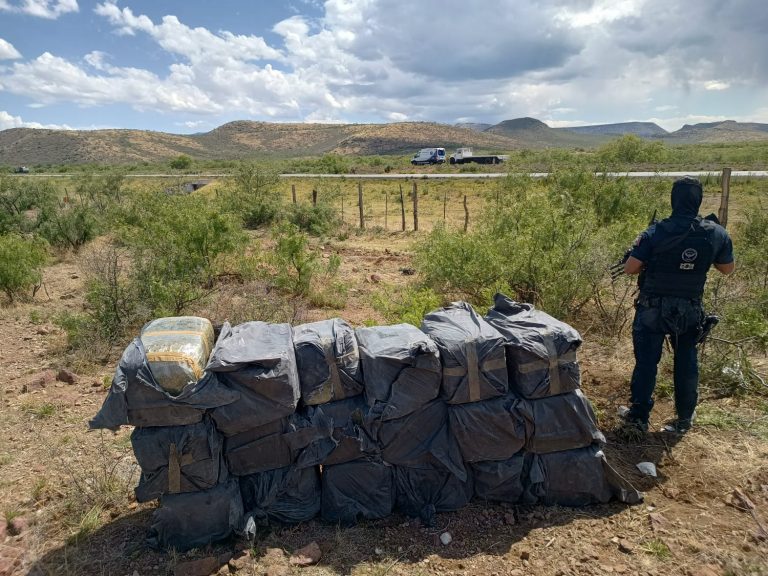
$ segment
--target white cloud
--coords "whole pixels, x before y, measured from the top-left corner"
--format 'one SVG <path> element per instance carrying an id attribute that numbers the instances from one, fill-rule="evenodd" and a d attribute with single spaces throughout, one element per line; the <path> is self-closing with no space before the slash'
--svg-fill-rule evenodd
<path id="1" fill-rule="evenodd" d="M 4 110 L 0 110 L 0 130 L 3 130 L 13 128 L 40 128 L 64 130 L 73 130 L 70 126 L 66 125 L 50 124 L 45 125 L 37 122 L 24 122 L 20 116 L 13 116 Z"/>
<path id="2" fill-rule="evenodd" d="M 710 91 L 719 91 L 726 90 L 730 87 L 730 83 L 716 80 L 712 80 L 704 83 L 705 90 Z"/>
<path id="3" fill-rule="evenodd" d="M 22 56 L 14 46 L 10 43 L 4 39 L 0 38 L 0 60 L 17 59 L 21 58 Z"/>
<path id="4" fill-rule="evenodd" d="M 700 112 L 713 116 L 722 112 L 727 99 L 742 94 L 762 105 L 768 94 L 759 72 L 768 66 L 765 51 L 745 49 L 762 44 L 765 26 L 740 23 L 736 17 L 717 30 L 725 39 L 716 53 L 707 26 L 668 26 L 689 11 L 680 0 L 583 0 L 579 2 L 528 0 L 487 0 L 482 11 L 464 0 L 421 0 L 417 11 L 412 3 L 385 3 L 372 0 L 326 0 L 322 17 L 292 16 L 271 27 L 278 39 L 271 44 L 262 36 L 189 26 L 173 14 L 154 19 L 112 1 L 100 0 L 94 10 L 118 34 L 146 37 L 174 61 L 164 70 L 114 65 L 119 59 L 96 49 L 74 60 L 47 52 L 31 60 L 16 61 L 0 67 L 0 90 L 28 98 L 33 104 L 68 103 L 83 106 L 122 104 L 136 109 L 183 114 L 178 124 L 196 130 L 199 121 L 215 126 L 218 115 L 279 121 L 358 122 L 421 120 L 491 122 L 525 116 L 548 119 L 552 125 L 580 125 L 583 118 L 600 118 L 600 123 L 647 119 L 669 113 L 676 117 L 659 120 L 667 126 Z M 754 54 L 753 67 L 726 65 L 736 52 Z M 709 7 L 691 16 L 697 23 L 710 19 L 715 0 L 701 0 Z M 751 18 L 760 20 L 757 0 L 744 0 L 734 12 L 745 12 L 752 1 Z M 37 6 L 76 6 L 75 2 L 38 2 Z M 8 0 L 0 0 L 0 9 L 11 10 Z M 32 4 L 15 1 L 15 10 Z"/>
<path id="5" fill-rule="evenodd" d="M 630 16 L 635 16 L 640 14 L 640 10 L 645 0 L 598 0 L 584 10 L 575 9 L 571 7 L 565 7 L 558 11 L 556 17 L 560 20 L 572 27 L 577 28 L 592 26 L 608 23 Z"/>
<path id="6" fill-rule="evenodd" d="M 22 13 L 41 18 L 54 20 L 65 14 L 79 11 L 77 0 L 24 0 L 13 2 L 6 0 L 0 0 L 0 11 Z"/>

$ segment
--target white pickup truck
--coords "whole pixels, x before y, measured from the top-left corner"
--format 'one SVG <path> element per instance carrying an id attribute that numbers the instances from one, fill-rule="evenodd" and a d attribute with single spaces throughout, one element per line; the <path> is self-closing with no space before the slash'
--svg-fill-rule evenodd
<path id="1" fill-rule="evenodd" d="M 463 164 L 467 163 L 490 164 L 498 164 L 507 160 L 509 155 L 474 155 L 472 149 L 468 147 L 464 147 L 462 148 L 458 148 L 455 153 L 450 156 L 449 164 Z"/>

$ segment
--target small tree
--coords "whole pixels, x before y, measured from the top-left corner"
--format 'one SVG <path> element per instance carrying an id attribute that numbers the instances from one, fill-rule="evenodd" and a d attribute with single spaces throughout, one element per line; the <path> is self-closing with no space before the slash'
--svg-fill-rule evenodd
<path id="1" fill-rule="evenodd" d="M 177 170 L 185 170 L 189 169 L 192 165 L 192 158 L 185 154 L 181 154 L 175 158 L 171 159 L 169 163 L 170 167 Z"/>
<path id="2" fill-rule="evenodd" d="M 11 302 L 17 297 L 42 281 L 42 269 L 47 260 L 46 242 L 38 238 L 26 239 L 15 233 L 0 236 L 0 288 L 6 295 Z"/>

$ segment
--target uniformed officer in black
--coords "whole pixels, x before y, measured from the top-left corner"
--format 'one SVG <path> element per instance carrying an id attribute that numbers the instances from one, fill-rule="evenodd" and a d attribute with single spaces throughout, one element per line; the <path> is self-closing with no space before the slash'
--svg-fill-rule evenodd
<path id="1" fill-rule="evenodd" d="M 671 194 L 672 213 L 670 217 L 652 225 L 637 238 L 624 268 L 626 274 L 639 274 L 639 292 L 632 332 L 636 365 L 631 378 L 631 407 L 625 419 L 629 425 L 645 432 L 653 405 L 653 394 L 656 384 L 657 366 L 661 357 L 664 339 L 669 335 L 674 354 L 674 397 L 677 418 L 665 427 L 667 431 L 683 433 L 691 428 L 698 398 L 698 363 L 696 346 L 703 319 L 702 297 L 708 270 L 712 265 L 723 274 L 731 274 L 735 266 L 731 240 L 724 228 L 715 222 L 697 215 L 704 195 L 701 183 L 694 178 L 686 177 L 674 181 Z"/>

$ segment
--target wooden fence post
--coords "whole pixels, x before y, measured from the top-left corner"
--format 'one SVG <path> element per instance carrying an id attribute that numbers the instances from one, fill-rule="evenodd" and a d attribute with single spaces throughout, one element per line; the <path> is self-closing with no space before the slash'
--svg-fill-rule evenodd
<path id="1" fill-rule="evenodd" d="M 414 227 L 414 231 L 418 231 L 418 194 L 417 185 L 415 180 L 412 185 L 413 217 Z"/>
<path id="2" fill-rule="evenodd" d="M 344 223 L 344 194 L 342 190 L 341 197 L 341 219 L 343 225 Z"/>
<path id="3" fill-rule="evenodd" d="M 464 196 L 463 203 L 465 215 L 464 224 L 464 232 L 468 232 L 469 216 L 469 212 L 467 200 L 467 195 L 465 194 Z"/>
<path id="4" fill-rule="evenodd" d="M 388 228 L 388 192 L 389 191 L 385 192 L 385 219 L 384 217 L 385 230 L 389 229 Z"/>
<path id="5" fill-rule="evenodd" d="M 446 221 L 447 205 L 447 191 L 444 191 L 443 210 L 443 219 L 444 223 Z"/>
<path id="6" fill-rule="evenodd" d="M 364 217 L 363 194 L 362 182 L 358 182 L 358 192 L 359 214 L 359 225 L 360 229 L 365 229 Z"/>
<path id="7" fill-rule="evenodd" d="M 723 168 L 721 179 L 722 193 L 720 206 L 718 216 L 720 223 L 723 227 L 726 227 L 728 218 L 728 212 L 729 198 L 730 184 L 731 168 Z"/>
<path id="8" fill-rule="evenodd" d="M 296 189 L 295 184 L 293 184 L 291 185 L 292 197 L 292 201 L 294 205 L 297 204 Z"/>
<path id="9" fill-rule="evenodd" d="M 405 208 L 404 199 L 404 195 L 402 185 L 401 183 L 399 186 L 400 193 L 401 213 L 401 230 L 404 232 L 406 229 Z"/>

